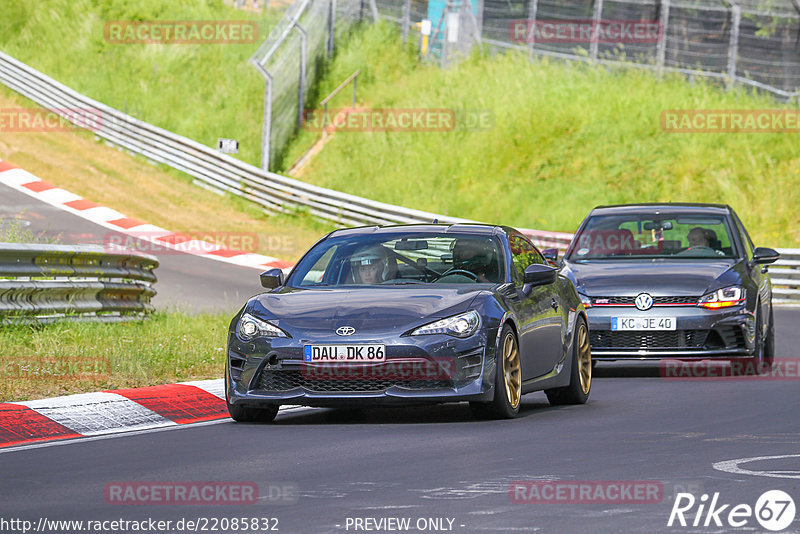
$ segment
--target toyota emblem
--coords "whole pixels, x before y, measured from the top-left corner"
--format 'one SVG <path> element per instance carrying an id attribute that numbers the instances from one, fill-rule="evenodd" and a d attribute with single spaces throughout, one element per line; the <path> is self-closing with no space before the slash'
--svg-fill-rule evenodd
<path id="1" fill-rule="evenodd" d="M 354 334 L 355 332 L 355 328 L 351 326 L 342 326 L 335 331 L 336 334 L 340 336 L 349 336 Z"/>
<path id="2" fill-rule="evenodd" d="M 653 299 L 650 294 L 645 293 L 641 293 L 635 298 L 635 302 L 636 308 L 642 311 L 649 310 L 653 305 Z"/>

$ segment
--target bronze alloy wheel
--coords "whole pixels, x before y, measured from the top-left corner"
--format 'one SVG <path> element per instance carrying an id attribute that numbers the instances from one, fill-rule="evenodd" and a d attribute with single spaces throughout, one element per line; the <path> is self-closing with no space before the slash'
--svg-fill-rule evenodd
<path id="1" fill-rule="evenodd" d="M 578 361 L 580 382 L 581 388 L 584 394 L 588 394 L 590 389 L 592 376 L 592 369 L 591 354 L 587 328 L 584 323 L 580 323 L 579 326 L 577 341 L 578 341 Z"/>
<path id="2" fill-rule="evenodd" d="M 504 340 L 503 349 L 503 368 L 506 393 L 509 404 L 512 409 L 516 409 L 519 405 L 521 394 L 521 374 L 519 353 L 515 337 L 512 332 L 507 332 Z"/>

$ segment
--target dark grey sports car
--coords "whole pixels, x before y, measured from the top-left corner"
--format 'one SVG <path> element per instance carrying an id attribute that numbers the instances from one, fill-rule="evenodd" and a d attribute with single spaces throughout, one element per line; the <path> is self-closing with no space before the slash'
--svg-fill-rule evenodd
<path id="1" fill-rule="evenodd" d="M 733 359 L 755 363 L 749 369 L 763 369 L 771 365 L 774 355 L 774 341 L 770 281 L 766 265 L 778 260 L 778 252 L 768 248 L 755 247 L 737 214 L 727 205 L 693 204 L 642 204 L 636 205 L 601 206 L 593 210 L 582 223 L 565 255 L 561 272 L 575 283 L 588 313 L 593 360 L 670 358 L 685 359 Z"/>
<path id="2" fill-rule="evenodd" d="M 585 312 L 573 284 L 558 273 L 520 232 L 505 226 L 434 224 L 343 229 L 328 234 L 307 252 L 284 281 L 281 270 L 268 271 L 261 276 L 262 285 L 271 291 L 252 297 L 230 322 L 225 383 L 229 415 L 237 421 L 272 421 L 281 405 L 341 406 L 469 401 L 476 417 L 514 418 L 524 393 L 543 390 L 552 404 L 585 403 L 591 390 L 591 361 Z"/>

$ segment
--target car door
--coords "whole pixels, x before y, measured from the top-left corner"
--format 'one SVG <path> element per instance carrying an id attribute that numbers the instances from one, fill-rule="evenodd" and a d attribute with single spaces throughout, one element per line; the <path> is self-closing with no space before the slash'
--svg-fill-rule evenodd
<path id="1" fill-rule="evenodd" d="M 513 234 L 508 237 L 512 256 L 512 279 L 515 287 L 509 293 L 510 297 L 508 301 L 518 320 L 520 352 L 523 382 L 549 373 L 560 359 L 562 347 L 562 319 L 558 309 L 561 305 L 560 298 L 555 284 L 530 288 L 526 295 L 523 282 L 525 268 L 534 263 L 547 264 L 547 262 L 529 241 L 520 234 Z"/>

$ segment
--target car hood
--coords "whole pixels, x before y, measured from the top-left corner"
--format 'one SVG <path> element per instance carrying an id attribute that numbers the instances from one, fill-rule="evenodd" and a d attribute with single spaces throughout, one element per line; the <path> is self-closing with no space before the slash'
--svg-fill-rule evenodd
<path id="1" fill-rule="evenodd" d="M 382 287 L 314 289 L 284 288 L 277 292 L 259 295 L 250 300 L 249 312 L 270 320 L 293 335 L 303 332 L 331 333 L 340 326 L 353 326 L 356 331 L 355 339 L 361 334 L 377 333 L 390 334 L 400 334 L 431 319 L 441 318 L 467 311 L 474 297 L 486 288 L 473 287 L 453 289 L 449 288 L 425 286 L 424 288 L 408 287 L 380 288 Z"/>
<path id="2" fill-rule="evenodd" d="M 654 296 L 699 296 L 723 286 L 739 283 L 739 278 L 733 270 L 737 262 L 730 259 L 724 260 L 694 261 L 659 260 L 619 261 L 612 260 L 581 263 L 567 262 L 562 272 L 575 283 L 578 291 L 589 296 L 635 296 L 642 292 L 647 292 Z"/>

